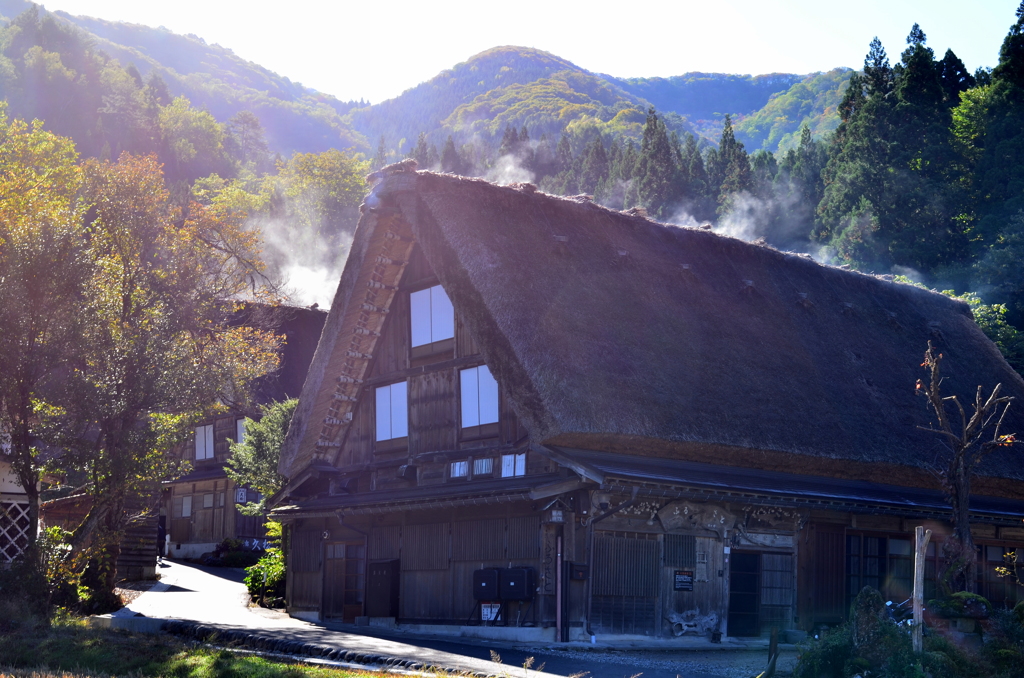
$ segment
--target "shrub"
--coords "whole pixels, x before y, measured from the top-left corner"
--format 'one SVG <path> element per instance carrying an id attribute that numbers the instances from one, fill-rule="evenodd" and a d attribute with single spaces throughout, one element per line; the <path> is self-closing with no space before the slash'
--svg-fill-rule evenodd
<path id="1" fill-rule="evenodd" d="M 251 597 L 261 605 L 277 607 L 283 599 L 285 594 L 286 576 L 284 553 L 281 546 L 282 528 L 281 524 L 271 521 L 265 524 L 268 539 L 270 543 L 265 554 L 256 564 L 246 568 L 245 582 Z"/>
<path id="2" fill-rule="evenodd" d="M 984 655 L 1001 675 L 1013 678 L 1024 678 L 1024 628 L 1017 615 L 1023 605 L 1019 603 L 1013 610 L 999 609 L 994 611 L 990 619 L 989 632 L 984 649 Z"/>
<path id="3" fill-rule="evenodd" d="M 852 631 L 848 623 L 826 632 L 818 640 L 813 642 L 810 648 L 802 653 L 794 670 L 794 678 L 843 678 L 846 674 L 847 665 L 854 661 Z"/>
<path id="4" fill-rule="evenodd" d="M 263 552 L 258 552 L 243 550 L 241 551 L 231 551 L 224 553 L 221 559 L 221 563 L 224 567 L 241 568 L 251 567 L 260 561 Z"/>

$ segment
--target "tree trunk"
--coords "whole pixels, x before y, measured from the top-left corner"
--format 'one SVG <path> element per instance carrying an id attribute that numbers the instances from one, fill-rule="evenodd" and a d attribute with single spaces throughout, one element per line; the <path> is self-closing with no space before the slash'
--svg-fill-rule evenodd
<path id="1" fill-rule="evenodd" d="M 953 528 L 952 537 L 943 544 L 944 570 L 940 579 L 949 590 L 946 594 L 958 591 L 977 592 L 977 556 L 972 534 L 969 515 L 970 505 L 971 477 L 961 456 L 954 460 L 947 476 L 946 483 L 952 514 L 951 520 Z"/>

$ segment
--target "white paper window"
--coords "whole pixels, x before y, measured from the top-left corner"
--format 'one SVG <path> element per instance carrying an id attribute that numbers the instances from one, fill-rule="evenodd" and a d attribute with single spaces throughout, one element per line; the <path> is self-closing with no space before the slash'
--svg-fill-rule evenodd
<path id="1" fill-rule="evenodd" d="M 463 428 L 498 422 L 498 385 L 485 365 L 460 371 L 462 424 Z"/>
<path id="2" fill-rule="evenodd" d="M 407 382 L 402 382 L 376 388 L 376 440 L 381 441 L 404 437 L 408 435 L 407 395 Z"/>
<path id="3" fill-rule="evenodd" d="M 526 472 L 526 452 L 522 453 L 502 455 L 502 460 L 501 477 L 511 477 L 524 476 Z"/>
<path id="4" fill-rule="evenodd" d="M 245 419 L 236 419 L 236 436 L 235 441 L 238 443 L 243 443 L 245 440 Z"/>
<path id="5" fill-rule="evenodd" d="M 191 516 L 192 508 L 192 496 L 188 495 L 182 497 L 182 504 L 181 517 L 183 518 Z"/>
<path id="6" fill-rule="evenodd" d="M 413 292 L 410 297 L 411 346 L 416 347 L 454 337 L 454 309 L 442 287 L 438 285 L 424 290 Z"/>
<path id="7" fill-rule="evenodd" d="M 493 471 L 493 459 L 488 457 L 489 458 L 482 458 L 474 459 L 473 464 L 473 476 L 482 475 L 490 475 Z"/>
<path id="8" fill-rule="evenodd" d="M 214 428 L 212 424 L 195 427 L 195 460 L 201 460 L 210 459 L 214 458 Z"/>
<path id="9" fill-rule="evenodd" d="M 469 463 L 467 459 L 462 461 L 456 461 L 451 463 L 450 468 L 450 477 L 455 478 L 463 478 L 468 476 Z"/>
<path id="10" fill-rule="evenodd" d="M 203 495 L 203 509 L 209 508 L 213 508 L 214 502 L 214 493 L 207 493 Z"/>
<path id="11" fill-rule="evenodd" d="M 217 495 L 217 507 L 222 508 L 225 506 L 225 492 L 218 492 Z"/>

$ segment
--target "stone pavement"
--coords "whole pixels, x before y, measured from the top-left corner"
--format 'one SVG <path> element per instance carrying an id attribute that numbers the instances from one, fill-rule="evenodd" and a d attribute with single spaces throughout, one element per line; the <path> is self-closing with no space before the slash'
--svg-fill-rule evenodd
<path id="1" fill-rule="evenodd" d="M 611 651 L 606 647 L 575 644 L 570 647 L 545 643 L 539 646 L 505 642 L 433 637 L 337 624 L 325 626 L 294 619 L 283 612 L 249 607 L 242 571 L 225 568 L 207 568 L 176 561 L 166 561 L 160 566 L 161 581 L 117 613 L 91 619 L 95 625 L 151 632 L 166 631 L 210 642 L 238 645 L 261 651 L 310 656 L 347 663 L 415 670 L 432 667 L 449 672 L 483 676 L 526 676 L 548 678 L 586 673 L 592 678 L 628 678 L 640 673 L 646 678 L 751 678 L 762 670 L 767 648 L 748 649 L 739 644 L 712 646 L 708 643 L 690 643 L 684 652 L 679 644 L 654 639 Z M 493 650 L 503 659 L 501 665 L 488 660 Z M 540 671 L 521 668 L 529 657 Z M 795 654 L 791 649 L 783 657 L 789 665 Z"/>

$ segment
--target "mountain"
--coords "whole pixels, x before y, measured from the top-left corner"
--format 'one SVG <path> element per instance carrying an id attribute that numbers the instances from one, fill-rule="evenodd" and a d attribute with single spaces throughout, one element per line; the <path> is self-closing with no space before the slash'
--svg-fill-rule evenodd
<path id="1" fill-rule="evenodd" d="M 75 28 L 91 50 L 136 69 L 139 82 L 156 74 L 165 82 L 170 96 L 185 95 L 197 109 L 205 109 L 222 123 L 244 110 L 254 112 L 263 128 L 271 151 L 285 155 L 339 148 L 369 153 L 382 137 L 391 155 L 408 153 L 420 133 L 439 149 L 450 134 L 461 144 L 472 142 L 496 147 L 506 127 L 527 128 L 533 140 L 545 133 L 553 144 L 564 131 L 576 132 L 575 138 L 627 136 L 638 140 L 648 108 L 653 106 L 672 131 L 682 135 L 691 133 L 714 145 L 718 142 L 724 114 L 733 114 L 737 137 L 751 150 L 789 148 L 801 124 L 808 124 L 817 135 L 831 130 L 839 122 L 834 109 L 850 71 L 844 69 L 806 76 L 780 73 L 754 76 L 696 72 L 665 78 L 621 78 L 592 72 L 546 51 L 509 45 L 484 51 L 387 101 L 371 106 L 358 102 L 342 102 L 239 57 L 229 49 L 193 35 L 179 35 L 165 29 L 54 12 L 52 19 Z M 18 113 L 17 98 L 30 93 L 5 74 L 0 62 L 0 95 L 13 100 L 11 111 Z M 34 6 L 26 0 L 0 0 L 0 23 L 5 23 Z M 93 96 L 107 108 L 113 93 Z M 83 128 L 96 137 L 94 121 L 83 121 Z M 97 104 L 92 100 L 74 105 L 89 108 Z"/>
<path id="2" fill-rule="evenodd" d="M 372 106 L 354 110 L 346 117 L 353 127 L 374 142 L 382 136 L 389 147 L 403 147 L 415 140 L 420 132 L 428 133 L 436 142 L 443 141 L 441 127 L 462 106 L 471 104 L 476 98 L 498 89 L 533 83 L 559 73 L 590 75 L 587 71 L 564 59 L 538 49 L 506 46 L 491 49 L 476 55 L 427 81 L 407 90 L 397 97 Z"/>
<path id="3" fill-rule="evenodd" d="M 763 148 L 772 152 L 789 150 L 799 144 L 800 128 L 806 124 L 814 136 L 821 137 L 835 129 L 839 122 L 837 107 L 841 101 L 853 71 L 848 68 L 838 68 L 825 73 L 814 74 L 794 84 L 786 91 L 773 93 L 767 103 L 754 113 L 740 117 L 734 126 L 737 139 L 743 142 L 750 152 Z"/>
<path id="4" fill-rule="evenodd" d="M 360 102 L 342 102 L 331 96 L 310 89 L 237 56 L 229 49 L 216 44 L 208 44 L 196 35 L 178 35 L 166 29 L 71 15 L 62 11 L 51 13 L 57 20 L 77 28 L 95 48 L 126 66 L 133 64 L 144 78 L 158 72 L 172 96 L 184 95 L 196 106 L 208 110 L 221 122 L 244 110 L 255 113 L 265 131 L 270 149 L 287 156 L 294 152 L 317 152 L 333 148 L 351 148 L 364 151 L 369 149 L 367 141 L 342 120 L 342 116 Z M 0 25 L 5 24 L 34 6 L 26 0 L 0 0 Z"/>
<path id="5" fill-rule="evenodd" d="M 767 104 L 772 95 L 782 92 L 803 80 L 806 76 L 776 73 L 756 76 L 713 73 L 691 72 L 679 76 L 621 79 L 606 75 L 601 76 L 630 94 L 648 101 L 659 111 L 673 111 L 694 121 L 722 118 L 726 114 L 734 115 L 752 113 Z"/>

